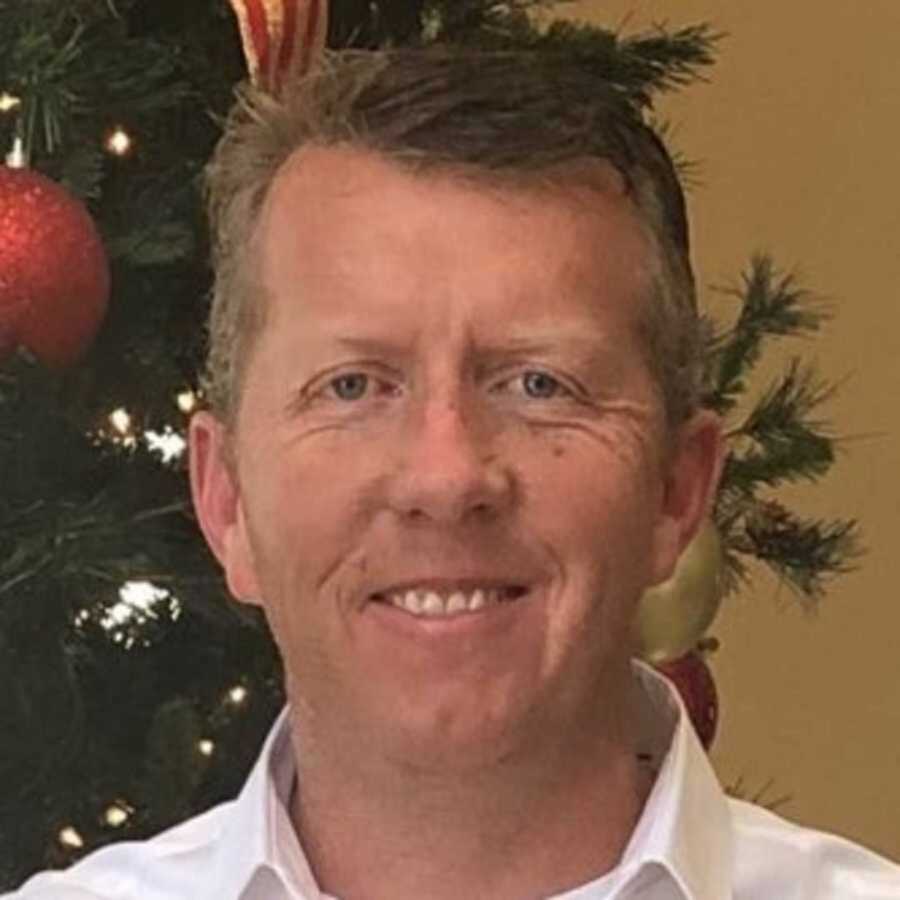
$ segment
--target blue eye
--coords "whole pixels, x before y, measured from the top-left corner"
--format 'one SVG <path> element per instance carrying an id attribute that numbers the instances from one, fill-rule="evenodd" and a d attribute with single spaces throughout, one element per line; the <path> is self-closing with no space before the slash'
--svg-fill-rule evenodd
<path id="1" fill-rule="evenodd" d="M 342 400 L 355 400 L 364 395 L 368 382 L 368 376 L 362 373 L 352 373 L 341 375 L 329 382 L 329 386 L 334 388 L 336 395 Z M 349 390 L 345 391 L 341 391 L 341 386 L 349 386 Z"/>
<path id="2" fill-rule="evenodd" d="M 523 374 L 526 393 L 537 399 L 549 399 L 556 395 L 557 391 L 563 387 L 557 379 L 544 372 L 536 370 L 529 370 Z"/>
<path id="3" fill-rule="evenodd" d="M 506 382 L 520 380 L 526 395 L 533 399 L 548 400 L 571 392 L 557 378 L 541 370 L 528 370 L 520 373 Z M 352 402 L 362 399 L 370 387 L 370 376 L 362 372 L 352 372 L 335 377 L 328 382 L 326 388 L 338 399 L 345 402 Z"/>

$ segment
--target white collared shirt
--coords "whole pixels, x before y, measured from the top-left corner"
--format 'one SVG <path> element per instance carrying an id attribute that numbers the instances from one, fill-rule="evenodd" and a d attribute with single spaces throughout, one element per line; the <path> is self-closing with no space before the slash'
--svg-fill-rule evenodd
<path id="1" fill-rule="evenodd" d="M 900 866 L 842 838 L 794 825 L 760 807 L 725 796 L 674 688 L 651 668 L 635 660 L 634 671 L 646 702 L 642 715 L 642 745 L 658 769 L 655 782 L 636 827 L 617 867 L 598 879 L 549 900 L 900 900 Z M 286 709 L 272 728 L 259 759 L 239 796 L 147 841 L 120 843 L 101 849 L 64 872 L 38 874 L 5 900 L 335 900 L 320 891 L 286 813 L 295 771 Z"/>

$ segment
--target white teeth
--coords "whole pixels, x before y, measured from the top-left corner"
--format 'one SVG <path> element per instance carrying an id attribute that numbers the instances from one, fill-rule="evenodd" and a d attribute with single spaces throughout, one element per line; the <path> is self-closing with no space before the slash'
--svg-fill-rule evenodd
<path id="1" fill-rule="evenodd" d="M 387 599 L 393 605 L 415 615 L 427 617 L 437 617 L 453 615 L 468 611 L 473 612 L 500 603 L 505 593 L 500 589 L 490 588 L 488 589 L 476 589 L 468 596 L 462 591 L 457 590 L 445 598 L 433 591 L 413 590 L 392 594 Z"/>
<path id="2" fill-rule="evenodd" d="M 427 592 L 421 606 L 421 610 L 424 615 L 432 616 L 445 614 L 445 606 L 444 602 L 440 596 L 433 592 Z"/>
<path id="3" fill-rule="evenodd" d="M 422 612 L 422 599 L 417 591 L 408 591 L 402 599 L 400 605 L 407 609 L 409 611 L 417 614 Z"/>
<path id="4" fill-rule="evenodd" d="M 467 603 L 465 595 L 461 592 L 457 591 L 448 598 L 446 605 L 446 612 L 451 614 L 463 611 L 467 608 Z"/>

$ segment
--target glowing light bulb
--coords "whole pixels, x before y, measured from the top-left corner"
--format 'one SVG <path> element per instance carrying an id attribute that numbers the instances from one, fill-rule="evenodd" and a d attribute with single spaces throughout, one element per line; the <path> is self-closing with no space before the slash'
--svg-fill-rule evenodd
<path id="1" fill-rule="evenodd" d="M 134 146 L 134 141 L 125 129 L 121 126 L 116 126 L 107 136 L 105 142 L 105 148 L 111 154 L 118 157 L 124 157 L 130 154 Z"/>
<path id="2" fill-rule="evenodd" d="M 238 705 L 242 704 L 246 700 L 248 693 L 247 689 L 244 687 L 239 685 L 230 689 L 228 693 L 228 698 L 233 704 Z"/>
<path id="3" fill-rule="evenodd" d="M 58 835 L 58 841 L 63 846 L 72 849 L 81 849 L 84 845 L 83 839 L 77 830 L 71 826 L 67 826 L 60 831 Z"/>
<path id="4" fill-rule="evenodd" d="M 191 390 L 186 390 L 178 394 L 177 399 L 177 404 L 179 408 L 183 413 L 188 414 L 194 410 L 197 404 L 197 395 Z"/>
<path id="5" fill-rule="evenodd" d="M 214 742 L 208 739 L 204 739 L 198 742 L 198 749 L 201 754 L 208 757 L 212 755 L 215 748 Z"/>
<path id="6" fill-rule="evenodd" d="M 107 824 L 112 827 L 117 828 L 123 825 L 129 819 L 130 812 L 122 806 L 116 803 L 107 808 L 104 814 L 104 819 Z"/>
<path id="7" fill-rule="evenodd" d="M 131 426 L 131 417 L 123 407 L 112 412 L 109 416 L 109 420 L 113 427 L 122 435 L 126 435 L 130 432 Z"/>
<path id="8" fill-rule="evenodd" d="M 18 169 L 26 168 L 28 163 L 27 156 L 25 152 L 24 142 L 21 137 L 17 136 L 14 140 L 12 148 L 5 158 L 5 162 L 8 167 Z"/>
<path id="9" fill-rule="evenodd" d="M 174 432 L 171 427 L 167 426 L 163 432 L 144 431 L 144 436 L 147 446 L 161 456 L 165 463 L 180 458 L 187 448 L 187 442 L 181 435 Z"/>
<path id="10" fill-rule="evenodd" d="M 12 95 L 7 92 L 3 92 L 0 96 L 0 113 L 5 114 L 17 109 L 21 106 L 21 99 Z"/>

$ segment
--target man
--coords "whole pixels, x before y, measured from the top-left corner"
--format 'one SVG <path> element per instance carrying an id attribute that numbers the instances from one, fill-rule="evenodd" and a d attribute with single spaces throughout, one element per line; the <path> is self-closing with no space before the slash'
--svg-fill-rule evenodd
<path id="1" fill-rule="evenodd" d="M 333 55 L 280 101 L 245 93 L 210 169 L 211 207 L 217 242 L 208 390 L 211 409 L 191 421 L 191 478 L 198 517 L 236 598 L 263 606 L 283 657 L 289 702 L 240 797 L 144 844 L 123 844 L 98 852 L 65 874 L 37 876 L 18 897 L 33 898 L 302 898 L 654 900 L 843 900 L 900 897 L 900 868 L 840 839 L 796 827 L 754 806 L 725 799 L 672 687 L 631 658 L 630 628 L 637 601 L 646 588 L 665 579 L 711 506 L 723 453 L 719 421 L 698 405 L 699 337 L 682 194 L 669 156 L 614 90 L 565 60 L 519 54 L 399 51 Z"/>

